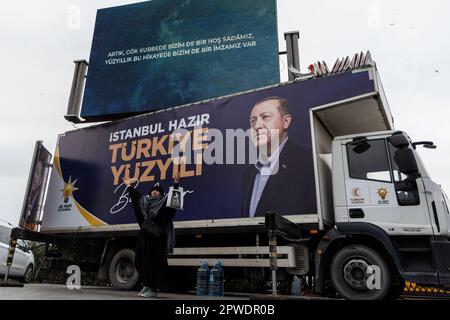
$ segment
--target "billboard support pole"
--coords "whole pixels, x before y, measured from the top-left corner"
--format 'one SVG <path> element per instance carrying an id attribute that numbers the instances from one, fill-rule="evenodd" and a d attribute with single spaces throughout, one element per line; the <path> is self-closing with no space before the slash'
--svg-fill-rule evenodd
<path id="1" fill-rule="evenodd" d="M 17 243 L 17 240 L 12 237 L 11 236 L 10 243 L 7 261 L 7 268 L 4 279 L 4 282 L 7 282 L 9 277 L 10 271 L 12 265 L 16 247 Z"/>
<path id="2" fill-rule="evenodd" d="M 74 74 L 69 100 L 67 111 L 67 115 L 65 117 L 66 120 L 73 123 L 82 123 L 83 121 L 79 116 L 80 112 L 86 78 L 86 74 L 88 66 L 88 62 L 85 60 L 74 60 L 75 65 L 75 69 Z"/>
<path id="3" fill-rule="evenodd" d="M 10 240 L 9 251 L 8 249 L 7 266 L 6 271 L 3 282 L 0 282 L 0 287 L 23 287 L 24 285 L 20 283 L 16 282 L 9 281 L 9 276 L 14 257 L 17 244 L 17 237 L 16 239 L 13 232 L 12 232 Z"/>
<path id="4" fill-rule="evenodd" d="M 290 31 L 292 32 L 287 32 L 283 35 L 285 35 L 287 53 L 288 67 L 288 73 L 289 81 L 291 81 L 295 80 L 295 76 L 289 69 L 290 67 L 294 67 L 295 69 L 300 70 L 299 46 L 299 31 Z"/>

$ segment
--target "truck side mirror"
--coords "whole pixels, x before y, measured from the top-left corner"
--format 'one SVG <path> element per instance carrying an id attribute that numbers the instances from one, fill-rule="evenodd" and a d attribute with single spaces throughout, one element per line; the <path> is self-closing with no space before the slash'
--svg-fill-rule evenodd
<path id="1" fill-rule="evenodd" d="M 402 149 L 409 146 L 409 142 L 407 138 L 402 134 L 396 134 L 388 138 L 388 140 L 392 145 L 398 149 Z"/>
<path id="2" fill-rule="evenodd" d="M 360 142 L 356 144 L 357 145 L 353 147 L 353 151 L 358 154 L 361 154 L 367 151 L 371 148 L 371 145 L 367 142 Z"/>
<path id="3" fill-rule="evenodd" d="M 401 172 L 407 175 L 417 175 L 419 172 L 418 166 L 415 158 L 414 153 L 411 149 L 400 149 L 395 152 L 394 160 L 397 164 L 399 168 L 400 172 Z"/>
<path id="4" fill-rule="evenodd" d="M 354 141 L 349 144 L 353 146 L 354 146 L 353 149 L 354 152 L 358 154 L 361 154 L 367 151 L 371 148 L 371 146 L 368 142 L 368 139 L 365 137 L 357 137 L 352 140 Z"/>

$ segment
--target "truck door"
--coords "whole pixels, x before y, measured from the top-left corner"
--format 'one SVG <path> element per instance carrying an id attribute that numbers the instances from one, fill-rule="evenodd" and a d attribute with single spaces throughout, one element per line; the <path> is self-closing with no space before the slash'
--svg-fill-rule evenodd
<path id="1" fill-rule="evenodd" d="M 348 222 L 366 222 L 374 224 L 382 228 L 390 235 L 432 235 L 433 231 L 430 222 L 430 218 L 423 184 L 420 179 L 411 178 L 401 174 L 393 161 L 392 151 L 395 151 L 385 138 L 374 138 L 369 140 L 365 139 L 358 141 L 346 141 L 342 144 L 346 179 L 346 191 L 348 210 Z"/>
<path id="2" fill-rule="evenodd" d="M 428 203 L 429 210 L 431 214 L 433 225 L 435 231 L 435 235 L 444 236 L 448 238 L 450 237 L 449 227 L 450 219 L 448 212 L 447 202 L 440 186 L 427 177 L 422 179 L 424 187 L 426 191 L 426 196 Z"/>
<path id="3" fill-rule="evenodd" d="M 442 191 L 443 204 L 445 209 L 446 215 L 446 220 L 447 224 L 446 227 L 447 233 L 447 237 L 450 238 L 450 211 L 449 207 L 450 203 L 448 198 L 446 194 Z"/>

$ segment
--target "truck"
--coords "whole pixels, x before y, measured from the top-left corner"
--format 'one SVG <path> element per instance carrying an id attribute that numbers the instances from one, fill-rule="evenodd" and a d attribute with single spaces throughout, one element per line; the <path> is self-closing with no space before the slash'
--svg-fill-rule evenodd
<path id="1" fill-rule="evenodd" d="M 278 280 L 307 279 L 317 294 L 337 294 L 347 299 L 385 299 L 400 296 L 406 281 L 441 288 L 450 287 L 450 225 L 449 200 L 440 186 L 431 179 L 417 151 L 418 147 L 435 148 L 433 142 L 412 140 L 406 133 L 395 128 L 392 114 L 375 63 L 360 56 L 356 64 L 337 62 L 331 73 L 325 65 L 310 66 L 312 73 L 277 85 L 70 131 L 59 136 L 53 159 L 39 232 L 14 229 L 12 237 L 49 243 L 58 250 L 59 257 L 98 271 L 98 279 L 105 279 L 118 290 L 131 290 L 139 285 L 139 276 L 134 265 L 135 248 L 139 229 L 121 179 L 134 179 L 137 189 L 144 193 L 158 181 L 167 191 L 176 172 L 180 175 L 184 205 L 175 218 L 176 248 L 168 257 L 172 282 L 177 290 L 187 290 L 195 287 L 195 272 L 202 259 L 211 265 L 220 259 L 227 279 L 250 279 L 272 283 L 276 293 Z M 255 208 L 255 183 L 255 161 L 250 161 L 253 130 L 271 114 L 256 114 L 256 106 L 276 100 L 289 138 L 283 147 L 296 142 L 295 154 L 286 160 L 280 150 L 277 172 L 271 174 Z M 239 145 L 244 145 L 243 159 L 239 159 Z M 284 104 L 289 105 L 289 111 L 282 111 Z M 222 145 L 225 151 L 220 159 Z M 245 142 L 232 144 L 240 139 Z"/>

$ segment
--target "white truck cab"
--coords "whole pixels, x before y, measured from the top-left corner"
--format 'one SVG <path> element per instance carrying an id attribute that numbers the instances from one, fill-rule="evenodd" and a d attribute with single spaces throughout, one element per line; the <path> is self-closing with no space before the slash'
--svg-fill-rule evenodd
<path id="1" fill-rule="evenodd" d="M 388 234 L 393 236 L 410 235 L 436 235 L 449 236 L 449 214 L 444 194 L 440 186 L 432 181 L 415 149 L 415 146 L 408 136 L 401 132 L 380 132 L 367 134 L 340 137 L 335 139 L 333 143 L 333 183 L 336 223 L 355 222 L 364 222 L 371 223 L 380 227 Z"/>
<path id="2" fill-rule="evenodd" d="M 318 248 L 318 266 L 324 258 L 324 251 L 332 252 L 328 257 L 331 279 L 335 288 L 346 298 L 369 299 L 386 297 L 393 287 L 397 287 L 397 291 L 402 289 L 404 280 L 427 285 L 446 287 L 450 286 L 450 214 L 448 208 L 448 198 L 438 184 L 432 181 L 416 151 L 419 145 L 429 148 L 437 148 L 431 141 L 413 142 L 406 133 L 398 131 L 383 131 L 335 137 L 332 143 L 332 179 L 335 227 L 328 231 Z M 377 290 L 367 290 L 368 268 L 376 265 L 381 276 L 381 287 Z"/>

